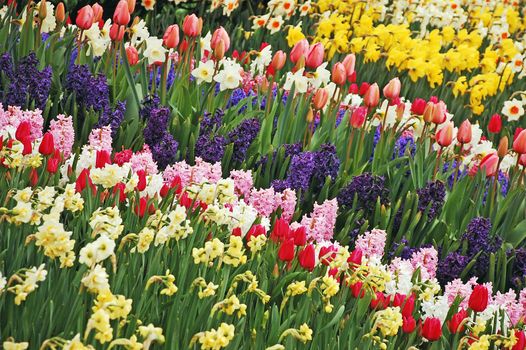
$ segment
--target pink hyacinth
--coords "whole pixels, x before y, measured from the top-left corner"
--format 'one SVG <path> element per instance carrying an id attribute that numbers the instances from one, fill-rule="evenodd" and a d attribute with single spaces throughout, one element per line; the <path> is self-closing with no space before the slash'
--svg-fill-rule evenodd
<path id="1" fill-rule="evenodd" d="M 276 194 L 273 188 L 263 189 L 256 190 L 258 189 L 253 188 L 248 197 L 244 199 L 248 204 L 255 208 L 260 215 L 268 217 L 273 212 L 276 210 L 280 199 L 279 194 Z"/>
<path id="2" fill-rule="evenodd" d="M 286 220 L 290 222 L 295 211 L 296 204 L 297 202 L 297 198 L 295 190 L 287 189 L 286 189 L 282 192 L 281 196 L 279 206 L 282 210 L 282 214 L 281 217 Z"/>
<path id="3" fill-rule="evenodd" d="M 51 121 L 49 130 L 53 136 L 55 148 L 62 152 L 65 158 L 69 158 L 71 154 L 74 141 L 75 137 L 72 116 L 66 116 L 61 114 L 57 116 L 56 120 Z"/>
<path id="4" fill-rule="evenodd" d="M 203 161 L 201 158 L 197 157 L 195 161 L 196 164 L 192 167 L 191 179 L 189 181 L 199 183 L 206 182 L 215 183 L 222 178 L 222 174 L 221 163 L 217 162 L 213 164 Z"/>
<path id="5" fill-rule="evenodd" d="M 444 294 L 447 298 L 449 307 L 450 307 L 458 296 L 461 300 L 459 307 L 466 309 L 468 306 L 468 300 L 473 288 L 473 286 L 477 284 L 477 279 L 478 278 L 474 277 L 465 283 L 464 283 L 458 278 L 446 284 Z"/>
<path id="6" fill-rule="evenodd" d="M 492 303 L 505 310 L 507 315 L 510 319 L 511 325 L 516 325 L 521 319 L 524 315 L 524 306 L 520 303 L 518 303 L 516 299 L 517 295 L 514 291 L 510 289 L 507 293 L 496 292 Z"/>
<path id="7" fill-rule="evenodd" d="M 38 109 L 31 111 L 28 110 L 22 111 L 20 107 L 16 106 L 9 106 L 7 110 L 4 110 L 2 105 L 0 103 L 0 131 L 10 127 L 14 130 L 16 130 L 19 124 L 24 121 L 28 121 L 30 124 L 30 137 L 32 142 L 42 137 L 43 122 L 42 111 Z"/>
<path id="8" fill-rule="evenodd" d="M 191 167 L 184 161 L 173 163 L 175 164 L 170 165 L 164 170 L 163 174 L 163 178 L 165 183 L 171 183 L 177 175 L 181 180 L 181 186 L 184 187 L 188 186 L 190 183 L 191 171 Z"/>
<path id="9" fill-rule="evenodd" d="M 361 235 L 356 239 L 355 246 L 358 249 L 362 250 L 363 254 L 368 258 L 373 257 L 383 257 L 386 240 L 386 231 L 379 229 L 372 229 L 374 230 L 368 231 Z"/>
<path id="10" fill-rule="evenodd" d="M 108 126 L 104 126 L 101 128 L 92 130 L 89 136 L 89 144 L 91 148 L 97 151 L 108 151 L 111 155 L 112 149 L 112 135 L 111 137 L 112 129 Z"/>
<path id="11" fill-rule="evenodd" d="M 336 221 L 337 211 L 338 207 L 336 198 L 331 200 L 327 200 L 320 205 L 315 202 L 313 211 L 309 217 L 305 215 L 302 219 L 301 224 L 307 228 L 307 239 L 318 242 L 332 239 L 334 234 L 334 228 Z"/>
<path id="12" fill-rule="evenodd" d="M 235 190 L 238 195 L 241 196 L 247 197 L 251 190 L 253 186 L 252 170 L 245 171 L 243 170 L 232 170 L 230 173 L 230 177 L 234 182 Z"/>
<path id="13" fill-rule="evenodd" d="M 156 174 L 158 171 L 157 164 L 153 159 L 152 154 L 148 146 L 146 143 L 141 151 L 133 154 L 130 160 L 131 166 L 133 171 L 136 172 L 140 170 L 144 170 L 148 174 Z"/>
<path id="14" fill-rule="evenodd" d="M 428 248 L 422 248 L 412 254 L 411 263 L 415 271 L 420 267 L 421 276 L 423 280 L 427 280 L 435 278 L 436 274 L 437 267 L 438 261 L 438 253 L 434 247 L 430 247 Z"/>

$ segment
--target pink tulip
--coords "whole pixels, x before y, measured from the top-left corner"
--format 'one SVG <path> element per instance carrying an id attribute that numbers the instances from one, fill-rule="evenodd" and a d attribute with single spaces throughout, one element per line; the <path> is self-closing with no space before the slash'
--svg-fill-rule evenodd
<path id="1" fill-rule="evenodd" d="M 320 66 L 323 62 L 324 54 L 324 49 L 323 44 L 319 43 L 317 43 L 309 48 L 306 59 L 306 66 L 310 68 L 315 69 Z"/>
<path id="2" fill-rule="evenodd" d="M 472 132 L 471 123 L 466 119 L 460 126 L 458 130 L 457 137 L 457 141 L 462 144 L 467 144 L 471 142 L 472 138 Z"/>
<path id="3" fill-rule="evenodd" d="M 438 144 L 442 147 L 447 147 L 452 143 L 453 131 L 453 124 L 452 122 L 448 122 L 447 124 L 436 133 L 436 140 Z"/>
<path id="4" fill-rule="evenodd" d="M 316 92 L 313 98 L 313 105 L 315 109 L 319 110 L 323 109 L 326 104 L 328 100 L 328 93 L 326 89 L 325 88 L 321 88 L 316 91 Z"/>
<path id="5" fill-rule="evenodd" d="M 191 14 L 186 16 L 183 23 L 183 31 L 186 36 L 191 37 L 196 37 L 201 34 L 200 33 L 202 28 L 202 19 L 199 19 L 195 14 Z"/>
<path id="6" fill-rule="evenodd" d="M 396 99 L 399 97 L 401 88 L 401 84 L 400 80 L 396 77 L 396 78 L 390 80 L 388 84 L 384 87 L 383 92 L 384 96 L 388 99 L 391 100 Z"/>
<path id="7" fill-rule="evenodd" d="M 346 69 L 347 76 L 348 80 L 355 71 L 355 64 L 356 58 L 354 54 L 348 54 L 344 59 L 342 62 Z"/>
<path id="8" fill-rule="evenodd" d="M 437 102 L 439 103 L 435 103 L 433 111 L 433 120 L 432 118 L 433 123 L 437 124 L 438 125 L 443 123 L 446 119 L 446 112 L 447 108 L 444 102 L 442 101 Z"/>
<path id="9" fill-rule="evenodd" d="M 211 43 L 210 45 L 213 50 L 215 49 L 220 40 L 223 40 L 225 47 L 225 53 L 230 47 L 230 39 L 228 34 L 224 28 L 223 27 L 219 27 L 219 28 L 215 30 L 212 36 Z"/>
<path id="10" fill-rule="evenodd" d="M 113 16 L 113 22 L 119 25 L 125 26 L 129 24 L 130 18 L 130 14 L 128 4 L 129 3 L 125 0 L 120 0 L 117 5 Z"/>
<path id="11" fill-rule="evenodd" d="M 379 102 L 379 88 L 377 83 L 373 83 L 375 84 L 370 85 L 366 93 L 364 94 L 363 99 L 365 106 L 370 107 L 368 108 L 373 108 L 377 106 Z"/>
<path id="12" fill-rule="evenodd" d="M 163 36 L 163 45 L 167 48 L 172 49 L 176 48 L 179 42 L 179 28 L 177 24 L 173 24 L 173 25 L 168 26 Z"/>
<path id="13" fill-rule="evenodd" d="M 480 170 L 484 170 L 486 173 L 486 177 L 490 177 L 494 176 L 497 171 L 498 161 L 499 163 L 499 158 L 497 154 L 495 153 L 491 153 L 487 155 L 481 160 L 479 167 Z"/>
<path id="14" fill-rule="evenodd" d="M 136 48 L 132 46 L 128 46 L 125 51 L 126 51 L 126 55 L 130 66 L 133 66 L 137 64 L 139 59 L 138 54 L 138 52 Z"/>
<path id="15" fill-rule="evenodd" d="M 275 73 L 276 72 L 280 70 L 284 67 L 286 60 L 286 55 L 282 50 L 278 50 L 274 55 L 274 56 L 270 64 L 270 68 L 271 66 Z"/>
<path id="16" fill-rule="evenodd" d="M 79 10 L 77 14 L 76 23 L 77 27 L 81 29 L 82 30 L 86 30 L 90 29 L 93 23 L 94 14 L 93 11 L 92 7 L 88 5 L 86 5 Z"/>
<path id="17" fill-rule="evenodd" d="M 124 36 L 124 31 L 125 27 L 123 26 L 119 26 L 118 24 L 114 23 L 113 23 L 110 28 L 110 32 L 109 35 L 111 40 L 117 42 L 122 40 Z"/>
<path id="18" fill-rule="evenodd" d="M 354 128 L 361 128 L 365 121 L 367 113 L 367 107 L 362 106 L 355 108 L 351 115 L 350 120 L 350 125 Z"/>
<path id="19" fill-rule="evenodd" d="M 97 3 L 93 4 L 95 5 L 92 5 L 93 12 L 94 14 L 93 23 L 98 23 L 101 19 L 102 21 L 103 14 L 103 10 L 102 6 Z"/>
<path id="20" fill-rule="evenodd" d="M 300 58 L 306 56 L 307 53 L 309 49 L 309 44 L 307 40 L 308 39 L 303 39 L 296 43 L 290 53 L 290 57 L 291 61 L 295 64 Z"/>
<path id="21" fill-rule="evenodd" d="M 340 86 L 345 84 L 347 76 L 346 75 L 346 71 L 345 67 L 342 63 L 338 62 L 333 66 L 331 78 L 332 80 L 335 84 Z"/>
<path id="22" fill-rule="evenodd" d="M 521 131 L 515 139 L 513 143 L 513 150 L 519 154 L 526 154 L 526 129 L 525 129 Z"/>

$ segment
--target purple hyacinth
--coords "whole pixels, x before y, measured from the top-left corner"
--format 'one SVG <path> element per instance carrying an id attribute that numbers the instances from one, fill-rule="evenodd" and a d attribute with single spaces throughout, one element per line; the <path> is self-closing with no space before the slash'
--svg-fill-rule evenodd
<path id="1" fill-rule="evenodd" d="M 441 285 L 445 285 L 455 279 L 459 277 L 470 261 L 470 258 L 461 254 L 457 252 L 450 252 L 445 258 L 439 261 L 437 269 L 437 278 Z"/>
<path id="2" fill-rule="evenodd" d="M 321 185 L 324 183 L 327 176 L 331 176 L 331 180 L 335 180 L 338 174 L 340 165 L 340 161 L 337 155 L 335 146 L 331 144 L 324 144 L 320 146 L 320 150 L 315 152 L 315 167 L 313 172 L 313 176 Z"/>
<path id="3" fill-rule="evenodd" d="M 157 163 L 158 167 L 161 169 L 165 169 L 169 165 L 175 163 L 176 159 L 178 144 L 174 137 L 168 131 L 164 131 L 160 140 L 155 144 L 151 148 L 153 158 Z"/>
<path id="4" fill-rule="evenodd" d="M 152 147 L 156 144 L 160 142 L 164 136 L 163 133 L 167 128 L 168 123 L 170 115 L 170 110 L 166 107 L 159 107 L 151 110 L 145 127 L 143 133 L 145 141 L 148 145 Z"/>
<path id="5" fill-rule="evenodd" d="M 249 147 L 257 136 L 260 129 L 260 123 L 259 119 L 255 118 L 250 118 L 252 119 L 247 119 L 241 122 L 240 125 L 228 134 L 228 143 L 234 143 L 233 154 L 233 160 L 237 162 L 241 162 L 245 160 L 246 153 Z"/>
<path id="6" fill-rule="evenodd" d="M 200 158 L 207 162 L 211 163 L 220 162 L 223 158 L 226 141 L 224 137 L 220 135 L 215 135 L 212 134 L 208 135 L 200 135 L 197 140 L 195 147 L 195 155 Z"/>
<path id="7" fill-rule="evenodd" d="M 382 204 L 387 204 L 389 201 L 389 190 L 385 185 L 385 177 L 372 175 L 371 173 L 364 173 L 353 178 L 346 187 L 342 188 L 337 196 L 338 204 L 341 206 L 351 207 L 353 205 L 354 197 L 357 196 L 357 209 L 363 209 L 366 211 L 371 211 L 376 205 L 378 198 Z"/>
<path id="8" fill-rule="evenodd" d="M 122 102 L 117 102 L 116 106 L 114 111 L 104 111 L 100 117 L 96 125 L 96 128 L 99 128 L 103 126 L 109 125 L 112 131 L 112 137 L 116 137 L 115 136 L 121 124 L 124 119 L 124 115 L 126 110 L 126 101 Z"/>
<path id="9" fill-rule="evenodd" d="M 316 156 L 315 152 L 302 152 L 297 154 L 292 157 L 288 172 L 287 180 L 290 182 L 291 188 L 299 190 L 306 190 L 309 188 L 311 180 L 315 167 Z"/>
<path id="10" fill-rule="evenodd" d="M 413 156 L 414 156 L 416 150 L 416 146 L 413 137 L 410 135 L 401 135 L 397 140 L 395 144 L 394 155 L 393 153 L 393 158 L 400 157 L 402 157 L 408 154 L 412 157 Z"/>
<path id="11" fill-rule="evenodd" d="M 474 217 L 469 224 L 462 238 L 463 242 L 467 243 L 467 249 L 465 253 L 470 259 L 472 259 L 479 254 L 475 264 L 470 272 L 470 276 L 484 276 L 487 272 L 489 268 L 489 254 L 497 251 L 502 246 L 502 240 L 499 236 L 492 238 L 490 236 L 490 232 L 492 227 L 490 219 L 479 217 Z"/>
<path id="12" fill-rule="evenodd" d="M 150 115 L 152 110 L 160 107 L 160 99 L 157 95 L 153 94 L 155 95 L 150 95 L 143 99 L 139 113 L 140 117 L 143 119 L 147 119 Z"/>
<path id="13" fill-rule="evenodd" d="M 511 277 L 511 281 L 512 285 L 519 289 L 525 288 L 526 282 L 526 248 L 522 247 L 517 249 L 513 250 L 508 253 L 508 256 L 512 256 L 514 257 L 513 261 Z"/>
<path id="14" fill-rule="evenodd" d="M 438 180 L 429 182 L 423 188 L 416 190 L 419 197 L 418 206 L 418 210 L 422 212 L 429 208 L 428 213 L 428 221 L 430 221 L 436 217 L 440 212 L 443 206 L 446 192 L 444 183 Z"/>
<path id="15" fill-rule="evenodd" d="M 299 154 L 302 150 L 302 146 L 299 142 L 294 144 L 285 144 L 279 147 L 284 148 L 284 154 L 285 158 L 288 157 L 292 158 L 295 155 Z M 268 155 L 264 155 L 256 162 L 255 166 L 256 168 L 260 166 L 261 166 L 263 170 L 263 172 L 265 168 L 268 161 L 269 157 Z M 275 150 L 272 155 L 273 162 L 275 162 L 277 151 Z"/>
<path id="16" fill-rule="evenodd" d="M 94 76 L 93 77 L 87 65 L 73 65 L 70 69 L 66 76 L 65 90 L 75 94 L 77 103 L 89 110 L 91 108 L 96 111 L 107 111 L 110 109 L 109 90 L 105 76 L 101 74 Z"/>
<path id="17" fill-rule="evenodd" d="M 238 88 L 233 90 L 229 99 L 226 107 L 229 108 L 235 106 L 236 106 L 243 100 L 249 96 L 249 94 L 245 93 L 244 89 L 240 88 Z M 245 111 L 247 107 L 245 104 L 239 111 L 239 113 L 241 113 Z"/>

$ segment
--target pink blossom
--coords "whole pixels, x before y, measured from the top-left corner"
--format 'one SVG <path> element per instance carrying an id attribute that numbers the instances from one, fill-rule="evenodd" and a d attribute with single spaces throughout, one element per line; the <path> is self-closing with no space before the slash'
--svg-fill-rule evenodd
<path id="1" fill-rule="evenodd" d="M 251 191 L 249 197 L 244 199 L 248 204 L 255 208 L 260 215 L 268 217 L 273 212 L 276 210 L 280 200 L 279 194 L 276 194 L 273 188 L 263 189 L 256 190 L 254 187 Z"/>
<path id="2" fill-rule="evenodd" d="M 145 144 L 142 150 L 133 154 L 130 160 L 131 166 L 133 171 L 136 172 L 140 170 L 144 170 L 148 174 L 156 174 L 158 171 L 156 162 L 153 159 L 152 154 L 147 144 Z"/>
<path id="3" fill-rule="evenodd" d="M 520 321 L 524 314 L 524 306 L 520 303 L 518 303 L 516 299 L 517 295 L 514 291 L 510 289 L 507 293 L 497 292 L 492 302 L 500 308 L 505 310 L 509 318 L 512 325 L 516 325 Z"/>
<path id="4" fill-rule="evenodd" d="M 54 140 L 55 148 L 62 152 L 65 158 L 69 158 L 71 154 L 72 149 L 74 142 L 75 137 L 74 132 L 73 121 L 71 116 L 66 116 L 61 114 L 57 116 L 56 120 L 52 120 L 50 123 L 50 131 L 53 136 Z"/>
<path id="5" fill-rule="evenodd" d="M 234 182 L 235 190 L 238 195 L 241 196 L 247 197 L 251 190 L 253 186 L 252 170 L 245 171 L 243 170 L 232 170 L 230 173 L 230 177 Z"/>
<path id="6" fill-rule="evenodd" d="M 319 242 L 325 240 L 331 240 L 334 234 L 333 230 L 336 222 L 337 211 L 338 207 L 336 198 L 331 200 L 327 200 L 320 205 L 315 202 L 313 211 L 309 218 L 306 214 L 302 219 L 301 224 L 307 228 L 307 239 Z"/>
<path id="7" fill-rule="evenodd" d="M 459 279 L 455 279 L 446 285 L 444 294 L 447 298 L 449 307 L 450 307 L 458 296 L 461 300 L 459 307 L 467 309 L 468 305 L 468 300 L 473 288 L 473 286 L 477 284 L 477 278 L 475 277 L 469 280 L 468 282 L 464 283 Z"/>
<path id="8" fill-rule="evenodd" d="M 191 170 L 191 166 L 189 165 L 184 161 L 173 163 L 175 164 L 170 165 L 164 170 L 163 174 L 163 178 L 166 183 L 171 183 L 177 175 L 181 180 L 181 186 L 184 187 L 188 186 L 190 184 Z"/>
<path id="9" fill-rule="evenodd" d="M 435 278 L 436 274 L 437 267 L 438 261 L 438 253 L 434 247 L 430 247 L 428 248 L 422 248 L 412 254 L 411 261 L 414 270 L 420 269 L 421 276 L 423 280 L 427 280 Z"/>
<path id="10" fill-rule="evenodd" d="M 42 137 L 43 122 L 42 111 L 38 109 L 31 111 L 28 110 L 22 111 L 20 107 L 16 106 L 9 106 L 7 110 L 4 110 L 2 105 L 0 103 L 0 130 L 3 130 L 11 126 L 13 130 L 16 130 L 19 124 L 23 121 L 28 121 L 31 127 L 30 132 L 31 142 Z"/>
<path id="11" fill-rule="evenodd" d="M 112 129 L 108 126 L 104 126 L 100 128 L 92 130 L 89 136 L 89 144 L 91 148 L 97 151 L 106 151 L 112 154 L 112 135 L 111 137 Z"/>
<path id="12" fill-rule="evenodd" d="M 372 229 L 374 230 L 368 231 L 361 235 L 356 239 L 355 246 L 358 249 L 362 250 L 363 254 L 368 258 L 373 257 L 383 257 L 386 240 L 386 231 L 379 229 Z"/>
<path id="13" fill-rule="evenodd" d="M 197 157 L 195 161 L 196 164 L 192 167 L 192 173 L 190 181 L 192 182 L 201 183 L 207 181 L 212 183 L 216 183 L 218 181 L 222 178 L 222 174 L 221 163 L 217 162 L 213 164 L 203 161 L 201 158 Z"/>
<path id="14" fill-rule="evenodd" d="M 290 222 L 295 211 L 297 200 L 297 198 L 295 190 L 287 189 L 286 189 L 282 192 L 280 200 L 279 207 L 281 207 L 282 211 L 281 217 L 286 220 Z"/>

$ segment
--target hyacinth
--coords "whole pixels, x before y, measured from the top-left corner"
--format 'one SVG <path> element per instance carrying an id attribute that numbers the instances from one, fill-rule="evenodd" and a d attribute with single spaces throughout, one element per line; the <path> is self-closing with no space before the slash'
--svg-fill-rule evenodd
<path id="1" fill-rule="evenodd" d="M 439 262 L 437 272 L 437 278 L 441 285 L 445 285 L 455 279 L 459 278 L 461 273 L 466 267 L 470 260 L 467 256 L 462 255 L 461 253 L 455 252 L 450 252 L 446 257 Z"/>
<path id="2" fill-rule="evenodd" d="M 232 170 L 229 177 L 234 181 L 235 190 L 239 197 L 240 196 L 247 197 L 251 190 L 253 186 L 252 170 L 243 171 L 245 170 Z"/>
<path id="3" fill-rule="evenodd" d="M 287 188 L 281 191 L 281 200 L 279 206 L 282 210 L 281 218 L 282 218 L 290 222 L 293 216 L 297 202 L 297 197 L 295 191 Z"/>
<path id="4" fill-rule="evenodd" d="M 139 152 L 134 153 L 130 160 L 131 166 L 134 172 L 136 172 L 140 170 L 144 170 L 147 174 L 155 174 L 159 171 L 156 163 L 153 159 L 152 154 L 148 145 L 144 145 L 143 149 Z"/>
<path id="5" fill-rule="evenodd" d="M 139 113 L 140 117 L 143 119 L 148 119 L 150 115 L 152 110 L 158 108 L 160 105 L 160 98 L 156 95 L 147 95 L 141 102 L 141 107 Z"/>
<path id="6" fill-rule="evenodd" d="M 274 188 L 262 189 L 257 189 L 253 188 L 250 193 L 249 198 L 245 199 L 248 204 L 255 208 L 258 213 L 263 216 L 270 216 L 277 208 L 280 202 L 280 197 L 279 193 L 275 193 Z"/>
<path id="7" fill-rule="evenodd" d="M 516 325 L 525 316 L 525 312 L 524 305 L 517 302 L 517 294 L 512 290 L 507 291 L 509 292 L 503 293 L 497 291 L 493 298 L 493 304 L 498 305 L 500 309 L 505 310 L 506 314 L 509 318 L 512 325 Z M 522 296 L 524 290 L 520 292 Z"/>
<path id="8" fill-rule="evenodd" d="M 515 287 L 519 288 L 523 288 L 526 283 L 526 248 L 518 248 L 508 253 L 509 256 L 514 256 L 513 263 L 511 278 L 511 282 Z"/>
<path id="9" fill-rule="evenodd" d="M 166 131 L 162 133 L 162 139 L 152 146 L 151 149 L 153 157 L 157 164 L 160 169 L 165 169 L 168 165 L 172 164 L 176 161 L 177 157 L 177 153 L 178 143 L 172 135 Z"/>
<path id="10" fill-rule="evenodd" d="M 435 278 L 437 269 L 438 259 L 438 254 L 437 250 L 433 247 L 427 248 L 422 248 L 412 254 L 411 259 L 411 263 L 414 269 L 415 270 L 420 269 L 420 272 L 423 279 L 426 280 Z"/>
<path id="11" fill-rule="evenodd" d="M 361 235 L 359 235 L 355 243 L 355 248 L 361 250 L 364 255 L 369 258 L 372 257 L 376 257 L 380 258 L 383 256 L 386 242 L 387 235 L 384 230 L 376 229 L 372 229 L 374 230 L 368 231 Z"/>
<path id="12" fill-rule="evenodd" d="M 93 77 L 90 70 L 87 65 L 73 65 L 68 72 L 66 76 L 65 89 L 69 92 L 75 94 L 76 102 L 88 110 L 92 108 L 93 110 L 101 112 L 110 110 L 109 89 L 105 76 L 101 74 Z"/>
<path id="13" fill-rule="evenodd" d="M 233 90 L 232 91 L 226 107 L 229 108 L 236 106 L 244 99 L 248 97 L 249 95 L 244 89 L 240 88 L 237 88 Z M 239 113 L 243 113 L 246 110 L 247 106 L 245 105 L 239 109 Z"/>
<path id="14" fill-rule="evenodd" d="M 0 69 L 10 81 L 7 91 L 2 91 L 4 99 L 3 101 L 6 105 L 17 106 L 24 106 L 28 103 L 34 102 L 35 107 L 41 109 L 45 109 L 51 87 L 52 73 L 51 67 L 46 67 L 41 71 L 38 70 L 39 62 L 34 51 L 27 56 L 21 58 L 17 64 L 13 66 L 11 57 L 9 53 L 3 54 L 0 63 Z"/>
<path id="15" fill-rule="evenodd" d="M 4 110 L 3 106 L 0 102 L 0 130 L 5 130 L 10 129 L 14 133 L 18 127 L 21 122 L 26 121 L 30 123 L 30 136 L 31 142 L 42 137 L 42 130 L 44 121 L 42 116 L 42 112 L 38 109 L 34 110 L 35 111 L 23 110 L 17 106 L 8 106 L 7 110 Z"/>
<path id="16" fill-rule="evenodd" d="M 314 208 L 310 216 L 304 215 L 300 224 L 306 228 L 307 239 L 312 240 L 317 242 L 328 241 L 332 239 L 334 234 L 334 228 L 336 221 L 338 206 L 336 199 L 324 201 L 321 205 L 317 203 L 314 204 Z"/>
<path id="17" fill-rule="evenodd" d="M 144 129 L 143 133 L 145 142 L 151 147 L 158 143 L 162 140 L 163 136 L 163 132 L 166 130 L 170 116 L 170 110 L 166 107 L 152 108 L 149 115 L 148 115 L 146 127 Z"/>
<path id="18" fill-rule="evenodd" d="M 416 150 L 416 146 L 412 135 L 407 133 L 403 133 L 397 140 L 395 144 L 394 155 L 393 153 L 393 158 L 406 156 L 407 155 L 414 156 Z"/>
<path id="19" fill-rule="evenodd" d="M 289 156 L 292 160 L 292 157 L 298 154 L 302 151 L 302 146 L 299 142 L 294 144 L 285 144 L 279 147 L 284 149 L 284 154 L 285 158 Z M 270 156 L 266 155 L 261 157 L 258 161 L 255 166 L 257 167 L 261 166 L 263 171 L 265 169 L 268 162 L 269 157 Z M 272 155 L 272 162 L 274 163 L 276 160 L 277 150 L 275 150 Z"/>
<path id="20" fill-rule="evenodd" d="M 164 182 L 171 183 L 177 175 L 180 178 L 182 187 L 187 186 L 193 183 L 200 183 L 205 182 L 216 183 L 221 177 L 222 172 L 220 163 L 211 164 L 205 161 L 200 158 L 196 158 L 194 166 L 188 164 L 184 160 L 173 164 L 167 167 L 163 173 Z"/>
<path id="21" fill-rule="evenodd" d="M 109 126 L 105 126 L 99 129 L 93 129 L 89 136 L 89 146 L 93 149 L 97 151 L 106 151 L 111 154 L 112 152 L 112 131 Z"/>
<path id="22" fill-rule="evenodd" d="M 335 146 L 331 144 L 324 144 L 320 146 L 320 150 L 315 153 L 315 167 L 313 171 L 313 176 L 320 184 L 324 183 L 327 176 L 330 176 L 331 180 L 335 180 L 338 174 L 339 169 L 340 165 L 340 161 L 337 155 Z"/>
<path id="23" fill-rule="evenodd" d="M 437 180 L 428 182 L 425 187 L 417 190 L 417 193 L 419 197 L 418 208 L 419 211 L 424 212 L 429 206 L 429 210 L 427 216 L 429 221 L 430 221 L 438 216 L 443 206 L 445 199 L 446 191 L 444 183 L 441 181 Z"/>
<path id="24" fill-rule="evenodd" d="M 121 124 L 124 119 L 126 110 L 126 102 L 117 102 L 115 109 L 112 111 L 106 112 L 101 115 L 95 127 L 99 128 L 103 126 L 110 126 L 112 133 L 112 137 L 115 137 L 119 128 Z"/>
<path id="25" fill-rule="evenodd" d="M 247 150 L 257 136 L 260 129 L 260 122 L 258 118 L 250 118 L 242 121 L 238 127 L 231 131 L 228 135 L 228 143 L 234 143 L 233 153 L 232 157 L 234 161 L 241 162 L 245 160 Z"/>
<path id="26" fill-rule="evenodd" d="M 195 152 L 196 156 L 201 158 L 206 161 L 211 163 L 220 162 L 223 158 L 226 142 L 225 138 L 220 135 L 200 135 L 196 142 L 195 148 Z"/>
<path id="27" fill-rule="evenodd" d="M 306 190 L 309 188 L 312 176 L 315 166 L 315 152 L 302 152 L 297 154 L 292 157 L 288 172 L 287 180 L 289 185 L 288 187 L 298 190 Z"/>
<path id="28" fill-rule="evenodd" d="M 389 195 L 389 191 L 385 184 L 385 179 L 380 176 L 376 176 L 369 173 L 365 173 L 354 177 L 347 186 L 341 189 L 337 197 L 340 206 L 352 207 L 355 195 L 357 196 L 357 209 L 363 209 L 366 211 L 372 211 L 376 205 L 377 200 L 379 199 L 381 204 L 387 204 L 389 201 L 388 197 Z"/>
<path id="29" fill-rule="evenodd" d="M 75 138 L 74 132 L 73 121 L 71 116 L 66 116 L 61 114 L 57 116 L 56 120 L 51 120 L 50 125 L 50 131 L 53 136 L 55 148 L 62 152 L 65 158 L 69 158 L 70 157 Z"/>
<path id="30" fill-rule="evenodd" d="M 200 135 L 203 134 L 209 134 L 214 131 L 215 131 L 220 128 L 222 123 L 222 119 L 224 115 L 224 111 L 221 109 L 217 109 L 214 114 L 207 112 L 204 114 L 200 124 Z"/>
<path id="31" fill-rule="evenodd" d="M 462 238 L 463 242 L 467 242 L 467 250 L 466 255 L 471 258 L 480 253 L 477 257 L 477 261 L 470 272 L 470 276 L 482 276 L 486 274 L 489 268 L 489 255 L 497 251 L 502 244 L 502 240 L 499 236 L 492 238 L 490 236 L 490 232 L 492 227 L 490 219 L 480 217 L 476 217 L 471 220 Z"/>

